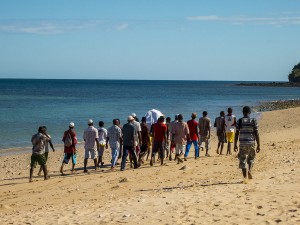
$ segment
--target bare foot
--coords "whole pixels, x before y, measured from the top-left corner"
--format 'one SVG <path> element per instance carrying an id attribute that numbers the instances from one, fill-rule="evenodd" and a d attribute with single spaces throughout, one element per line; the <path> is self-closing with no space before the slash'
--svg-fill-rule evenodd
<path id="1" fill-rule="evenodd" d="M 64 175 L 63 168 L 61 166 L 60 171 L 61 175 Z"/>
<path id="2" fill-rule="evenodd" d="M 50 178 L 50 176 L 48 176 L 43 180 L 49 180 Z"/>
<path id="3" fill-rule="evenodd" d="M 253 177 L 250 171 L 248 171 L 248 179 L 253 179 Z"/>
<path id="4" fill-rule="evenodd" d="M 33 179 L 29 179 L 29 183 L 33 182 Z"/>
<path id="5" fill-rule="evenodd" d="M 37 176 L 42 176 L 42 174 L 40 173 L 38 173 Z"/>

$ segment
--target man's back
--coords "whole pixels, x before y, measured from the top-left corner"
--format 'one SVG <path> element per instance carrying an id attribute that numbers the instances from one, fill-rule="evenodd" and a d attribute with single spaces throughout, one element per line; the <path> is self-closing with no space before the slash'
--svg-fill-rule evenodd
<path id="1" fill-rule="evenodd" d="M 237 123 L 237 130 L 239 130 L 240 134 L 239 136 L 240 146 L 250 146 L 255 144 L 255 137 L 254 132 L 258 131 L 258 126 L 256 121 L 254 118 L 246 117 L 242 117 L 244 118 L 240 118 Z"/>
<path id="2" fill-rule="evenodd" d="M 95 146 L 95 139 L 98 138 L 98 131 L 95 127 L 91 126 L 89 126 L 89 127 L 85 129 L 83 136 L 83 137 L 85 141 L 85 148 L 93 149 Z"/>
<path id="3" fill-rule="evenodd" d="M 172 132 L 175 136 L 175 144 L 185 144 L 186 138 L 189 133 L 189 129 L 187 123 L 183 122 L 175 122 L 172 128 Z"/>
<path id="4" fill-rule="evenodd" d="M 231 114 L 227 115 L 226 115 L 224 119 L 225 119 L 225 126 L 226 132 L 234 132 L 235 130 L 235 122 L 236 118 L 235 115 Z"/>
<path id="5" fill-rule="evenodd" d="M 199 120 L 199 130 L 200 136 L 204 136 L 204 137 L 208 136 L 211 124 L 210 123 L 210 118 L 206 116 L 205 117 L 201 117 Z"/>
<path id="6" fill-rule="evenodd" d="M 133 124 L 129 123 L 128 123 L 124 125 L 122 130 L 123 132 L 123 145 L 126 146 L 132 146 L 134 145 L 133 140 L 135 133 L 136 135 L 136 130 Z"/>
<path id="7" fill-rule="evenodd" d="M 191 140 L 198 140 L 197 130 L 198 128 L 198 122 L 193 119 L 192 119 L 188 121 L 187 124 L 189 128 L 190 136 Z"/>
<path id="8" fill-rule="evenodd" d="M 154 131 L 154 140 L 156 141 L 160 141 L 160 142 L 164 141 L 166 132 L 167 132 L 167 126 L 165 124 L 161 123 L 157 122 L 159 123 L 155 123 L 153 127 Z"/>
<path id="9" fill-rule="evenodd" d="M 224 117 L 220 116 L 215 119 L 215 124 L 214 124 L 216 128 L 217 132 L 218 135 L 219 133 L 224 131 L 225 123 Z"/>

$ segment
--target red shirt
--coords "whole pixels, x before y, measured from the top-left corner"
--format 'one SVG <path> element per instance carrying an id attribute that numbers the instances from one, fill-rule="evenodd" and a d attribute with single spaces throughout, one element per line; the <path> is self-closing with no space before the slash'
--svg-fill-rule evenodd
<path id="1" fill-rule="evenodd" d="M 166 132 L 167 132 L 167 126 L 163 123 L 156 123 L 153 125 L 154 133 L 154 140 L 157 141 L 161 142 L 164 141 Z"/>
<path id="2" fill-rule="evenodd" d="M 197 131 L 198 122 L 194 120 L 191 120 L 187 121 L 187 123 L 189 128 L 190 134 L 190 139 L 193 141 L 198 140 Z"/>
<path id="3" fill-rule="evenodd" d="M 75 146 L 77 143 L 77 137 L 75 131 L 71 130 L 67 130 L 66 132 L 65 130 L 62 141 L 64 142 L 67 134 L 70 132 L 70 133 L 72 140 L 72 146 L 68 147 L 64 146 L 64 153 L 72 153 L 76 152 L 76 150 Z"/>

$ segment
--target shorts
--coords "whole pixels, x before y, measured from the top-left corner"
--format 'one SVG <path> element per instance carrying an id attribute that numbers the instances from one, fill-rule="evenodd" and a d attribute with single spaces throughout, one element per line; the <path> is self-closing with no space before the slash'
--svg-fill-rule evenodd
<path id="1" fill-rule="evenodd" d="M 77 160 L 76 162 L 77 155 L 76 157 L 76 153 L 66 153 L 65 152 L 64 157 L 63 163 L 68 164 L 71 157 L 72 159 L 73 164 L 76 164 Z"/>
<path id="2" fill-rule="evenodd" d="M 140 147 L 141 153 L 147 152 L 148 148 L 148 145 L 143 145 Z"/>
<path id="3" fill-rule="evenodd" d="M 93 149 L 85 149 L 85 159 L 97 159 L 97 150 Z"/>
<path id="4" fill-rule="evenodd" d="M 217 134 L 218 138 L 218 142 L 224 143 L 226 140 L 225 132 L 220 132 Z"/>
<path id="5" fill-rule="evenodd" d="M 175 149 L 175 151 L 177 155 L 185 152 L 186 146 L 187 145 L 181 144 L 176 144 Z"/>
<path id="6" fill-rule="evenodd" d="M 244 169 L 248 168 L 247 167 L 247 163 L 251 168 L 253 166 L 256 155 L 255 146 L 253 145 L 249 146 L 240 146 L 239 152 L 238 154 L 239 164 L 239 168 Z"/>
<path id="7" fill-rule="evenodd" d="M 234 139 L 234 132 L 226 132 L 227 142 L 229 143 L 233 143 Z"/>
<path id="8" fill-rule="evenodd" d="M 105 149 L 105 146 L 103 145 L 99 145 L 99 149 L 98 154 L 99 158 L 101 155 L 102 157 Z"/>
<path id="9" fill-rule="evenodd" d="M 42 165 L 46 165 L 47 160 L 46 159 L 45 153 L 43 154 L 32 154 L 31 157 L 31 167 L 35 166 L 37 163 L 42 166 Z"/>
<path id="10" fill-rule="evenodd" d="M 162 141 L 163 142 L 158 141 L 154 141 L 153 143 L 152 152 L 155 153 L 159 152 L 160 150 L 160 152 L 164 151 L 164 142 Z"/>
<path id="11" fill-rule="evenodd" d="M 204 148 L 204 143 L 205 145 L 206 150 L 210 149 L 210 139 L 209 139 L 206 137 L 200 136 L 199 145 L 200 143 L 200 148 Z"/>

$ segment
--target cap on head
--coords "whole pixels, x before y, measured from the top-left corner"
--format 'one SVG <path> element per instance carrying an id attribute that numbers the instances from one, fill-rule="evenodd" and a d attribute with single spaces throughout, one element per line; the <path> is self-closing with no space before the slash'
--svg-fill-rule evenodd
<path id="1" fill-rule="evenodd" d="M 133 121 L 134 120 L 133 116 L 129 115 L 127 120 L 129 121 Z"/>
<path id="2" fill-rule="evenodd" d="M 133 113 L 130 115 L 135 118 L 137 116 L 135 115 L 137 114 Z"/>
<path id="3" fill-rule="evenodd" d="M 88 125 L 93 125 L 93 120 L 91 119 L 88 120 Z"/>
<path id="4" fill-rule="evenodd" d="M 74 122 L 70 122 L 69 126 L 70 128 L 74 128 L 75 125 Z"/>

